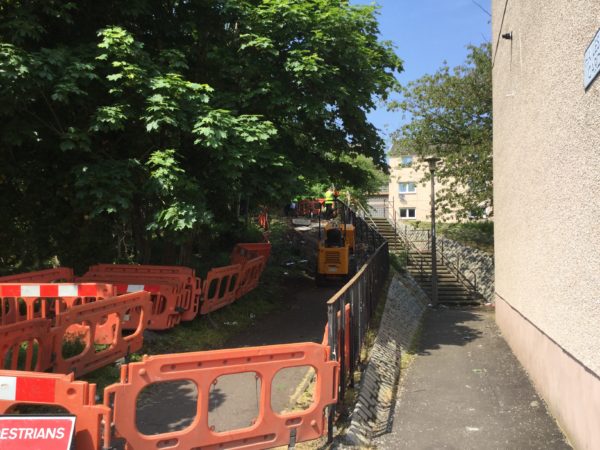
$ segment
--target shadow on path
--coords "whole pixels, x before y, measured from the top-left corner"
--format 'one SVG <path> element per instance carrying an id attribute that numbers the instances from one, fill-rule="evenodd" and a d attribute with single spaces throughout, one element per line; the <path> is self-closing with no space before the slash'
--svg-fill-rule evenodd
<path id="1" fill-rule="evenodd" d="M 391 432 L 375 439 L 379 448 L 392 449 L 476 449 L 561 450 L 570 448 L 552 417 L 547 412 L 544 404 L 535 391 L 528 377 L 502 337 L 495 323 L 493 308 L 479 308 L 457 309 L 444 308 L 427 310 L 418 355 L 399 388 Z"/>

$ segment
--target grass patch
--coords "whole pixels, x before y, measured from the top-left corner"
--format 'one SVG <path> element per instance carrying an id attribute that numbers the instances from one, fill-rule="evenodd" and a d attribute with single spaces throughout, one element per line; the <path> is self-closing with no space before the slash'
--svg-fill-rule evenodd
<path id="1" fill-rule="evenodd" d="M 389 254 L 391 266 L 399 273 L 405 273 L 408 259 L 408 252 L 405 250 L 400 251 L 402 252 L 394 253 L 390 252 Z"/>
<path id="2" fill-rule="evenodd" d="M 380 295 L 379 301 L 373 315 L 370 320 L 361 351 L 361 359 L 364 363 L 368 362 L 371 350 L 375 342 L 383 315 L 387 298 L 389 287 L 394 275 L 394 271 L 390 271 L 388 277 Z"/>
<path id="3" fill-rule="evenodd" d="M 456 241 L 468 246 L 493 254 L 494 250 L 494 224 L 490 221 L 485 222 L 472 222 L 448 224 L 441 224 L 440 233 L 449 239 Z"/>
<path id="4" fill-rule="evenodd" d="M 418 355 L 423 329 L 423 319 L 422 317 L 412 337 L 410 345 L 405 351 L 401 352 L 400 365 L 400 382 L 403 380 L 406 374 L 406 371 L 414 361 Z"/>

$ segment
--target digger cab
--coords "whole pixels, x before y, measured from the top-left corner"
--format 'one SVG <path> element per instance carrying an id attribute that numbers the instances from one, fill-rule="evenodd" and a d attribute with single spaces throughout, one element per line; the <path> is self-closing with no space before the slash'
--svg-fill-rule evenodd
<path id="1" fill-rule="evenodd" d="M 325 247 L 344 247 L 344 238 L 342 233 L 339 228 L 326 228 L 325 233 L 326 236 L 324 244 L 325 244 Z"/>
<path id="2" fill-rule="evenodd" d="M 344 229 L 340 228 L 333 224 L 329 223 L 325 228 L 325 239 L 319 243 L 319 250 L 315 280 L 318 285 L 324 284 L 325 280 L 330 279 L 339 279 L 346 280 L 355 274 L 355 268 L 348 241 L 348 234 L 344 233 Z M 353 231 L 351 235 L 352 247 L 353 247 L 354 235 Z"/>

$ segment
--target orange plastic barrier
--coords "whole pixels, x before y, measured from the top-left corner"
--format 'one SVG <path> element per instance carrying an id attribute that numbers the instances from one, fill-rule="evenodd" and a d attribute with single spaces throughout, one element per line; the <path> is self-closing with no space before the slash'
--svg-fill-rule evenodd
<path id="1" fill-rule="evenodd" d="M 198 277 L 193 277 L 193 285 L 186 285 L 186 289 L 188 289 L 190 293 L 190 297 L 189 306 L 186 307 L 184 312 L 181 315 L 181 320 L 186 321 L 190 321 L 196 318 L 199 312 L 200 308 L 200 302 L 202 291 L 202 280 Z"/>
<path id="2" fill-rule="evenodd" d="M 231 303 L 236 300 L 242 267 L 239 263 L 234 265 L 212 269 L 208 272 L 207 277 L 203 287 L 203 297 L 200 309 L 200 313 L 204 315 Z"/>
<path id="3" fill-rule="evenodd" d="M 231 258 L 231 264 L 243 264 L 249 260 L 254 258 L 258 256 L 264 256 L 266 262 L 270 255 L 271 247 L 271 243 L 265 242 L 267 243 L 240 243 L 236 245 L 232 251 Z"/>
<path id="4" fill-rule="evenodd" d="M 15 283 L 36 282 L 45 283 L 59 281 L 63 281 L 67 282 L 72 281 L 74 277 L 72 268 L 60 267 L 58 268 L 20 274 L 11 275 L 0 277 L 0 283 Z"/>
<path id="5" fill-rule="evenodd" d="M 147 328 L 153 330 L 163 330 L 171 328 L 180 323 L 186 300 L 186 294 L 182 289 L 182 285 L 178 277 L 163 276 L 159 277 L 155 274 L 153 278 L 132 274 L 123 274 L 96 272 L 88 272 L 77 280 L 82 281 L 101 281 L 114 283 L 117 295 L 141 291 L 151 292 L 152 309 Z M 132 314 L 130 323 L 123 324 L 123 329 L 133 329 L 137 320 L 136 316 Z"/>
<path id="6" fill-rule="evenodd" d="M 58 312 L 80 304 L 84 304 L 115 295 L 113 286 L 104 284 L 90 283 L 73 284 L 59 283 L 23 283 L 13 284 L 0 284 L 0 301 L 2 305 L 0 324 L 4 325 L 40 317 L 45 318 L 51 318 Z"/>
<path id="7" fill-rule="evenodd" d="M 265 208 L 259 213 L 258 218 L 258 225 L 266 231 L 270 230 L 269 229 L 269 219 L 268 210 Z"/>
<path id="8" fill-rule="evenodd" d="M 260 276 L 266 264 L 264 256 L 259 256 L 243 264 L 241 272 L 238 289 L 236 294 L 236 298 L 239 298 L 254 289 L 258 284 Z"/>
<path id="9" fill-rule="evenodd" d="M 0 327 L 0 333 L 2 337 L 0 341 L 0 357 L 2 357 L 3 365 L 3 369 L 18 370 L 41 371 L 48 370 L 52 364 L 51 356 L 53 345 L 52 336 L 50 332 L 50 320 L 40 318 L 22 322 L 18 322 Z"/>
<path id="10" fill-rule="evenodd" d="M 351 307 L 349 303 L 345 307 L 345 322 L 347 327 L 346 331 L 344 335 L 344 370 L 348 371 L 350 370 L 351 340 L 351 335 L 348 331 L 352 329 L 349 326 L 351 318 Z M 341 339 L 342 331 L 339 326 L 337 334 L 338 338 L 337 341 L 338 345 L 337 347 L 337 351 L 338 359 L 341 354 L 342 349 L 341 346 Z M 325 326 L 323 339 L 322 341 L 322 345 L 328 345 L 329 339 L 329 327 L 327 323 Z M 340 313 L 338 310 L 337 317 L 339 322 L 340 317 Z"/>
<path id="11" fill-rule="evenodd" d="M 302 216 L 306 215 L 309 210 L 308 205 L 308 203 L 309 201 L 305 199 L 301 200 L 300 200 L 297 205 L 297 214 L 301 216 Z"/>
<path id="12" fill-rule="evenodd" d="M 65 373 L 74 372 L 78 376 L 109 364 L 120 358 L 140 349 L 143 343 L 143 332 L 151 310 L 150 296 L 148 292 L 141 291 L 116 297 L 93 303 L 78 306 L 57 314 L 56 319 L 56 324 L 51 331 L 54 337 L 54 352 L 55 360 L 53 366 L 54 371 Z M 80 341 L 85 342 L 85 348 L 75 356 L 67 357 L 63 356 L 64 342 L 72 339 L 71 335 L 78 332 Z M 96 336 L 98 328 L 108 321 L 112 327 L 111 339 L 106 349 L 98 349 Z M 122 323 L 128 321 L 129 317 L 134 311 L 138 318 L 138 322 L 134 332 L 126 336 L 122 336 Z"/>
<path id="13" fill-rule="evenodd" d="M 321 209 L 321 203 L 317 200 L 312 200 L 306 199 L 300 201 L 298 205 L 298 215 L 303 216 L 317 216 Z"/>
<path id="14" fill-rule="evenodd" d="M 15 406 L 29 404 L 58 406 L 77 416 L 74 441 L 76 450 L 101 450 L 101 429 L 104 422 L 105 429 L 109 423 L 110 410 L 106 405 L 95 405 L 96 385 L 74 380 L 73 374 L 66 375 L 12 371 L 0 371 L 0 414 L 10 414 Z"/>
<path id="15" fill-rule="evenodd" d="M 186 267 L 175 266 L 139 265 L 113 264 L 100 264 L 90 267 L 88 271 L 80 280 L 103 280 L 107 281 L 141 285 L 158 284 L 172 284 L 176 282 L 180 284 L 180 296 L 173 304 L 173 299 L 164 299 L 172 308 L 172 313 L 181 316 L 167 318 L 166 322 L 176 325 L 182 320 L 187 321 L 192 320 L 197 316 L 200 306 L 200 300 L 202 283 L 200 279 L 195 277 L 194 270 Z M 155 328 L 156 323 L 152 325 L 152 329 L 165 329 L 165 319 L 161 328 Z"/>
<path id="16" fill-rule="evenodd" d="M 121 368 L 121 381 L 106 388 L 104 392 L 104 403 L 113 405 L 113 421 L 116 436 L 126 440 L 128 450 L 141 450 L 164 447 L 181 449 L 204 448 L 228 448 L 260 449 L 289 444 L 292 434 L 298 442 L 320 438 L 326 431 L 325 408 L 337 402 L 338 363 L 329 359 L 328 347 L 314 343 L 303 343 L 260 347 L 164 355 L 147 357 L 141 362 L 129 364 Z M 141 391 L 151 383 L 187 380 L 195 383 L 198 391 L 197 415 L 192 423 L 183 430 L 153 435 L 142 434 L 137 428 L 135 414 L 131 413 Z M 259 411 L 255 422 L 248 427 L 224 432 L 215 432 L 209 427 L 208 420 L 210 389 L 215 380 L 221 376 L 254 371 L 260 379 Z M 316 380 L 314 402 L 307 410 L 281 414 L 274 412 L 271 406 L 271 393 L 274 376 L 283 368 L 310 366 L 315 370 Z M 111 441 L 110 428 L 105 427 L 105 445 Z"/>
<path id="17" fill-rule="evenodd" d="M 194 276 L 194 272 L 191 268 L 180 266 L 145 265 L 137 264 L 98 264 L 89 267 L 88 272 L 94 272 L 98 271 L 107 273 L 112 272 L 118 274 L 123 274 L 127 273 L 131 274 L 148 275 L 184 275 L 190 278 L 190 284 L 192 279 Z"/>

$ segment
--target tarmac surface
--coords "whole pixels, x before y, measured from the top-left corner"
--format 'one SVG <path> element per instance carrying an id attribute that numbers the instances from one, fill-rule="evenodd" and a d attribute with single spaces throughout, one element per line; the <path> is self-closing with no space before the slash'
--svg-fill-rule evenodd
<path id="1" fill-rule="evenodd" d="M 465 450 L 470 449 L 559 450 L 571 448 L 553 418 L 549 415 L 543 402 L 536 393 L 527 375 L 507 345 L 495 323 L 493 307 L 492 308 L 428 309 L 425 316 L 418 355 L 404 375 L 397 392 L 393 421 L 388 427 L 387 433 L 376 437 L 374 444 L 380 449 L 410 449 L 414 450 L 445 449 Z"/>

